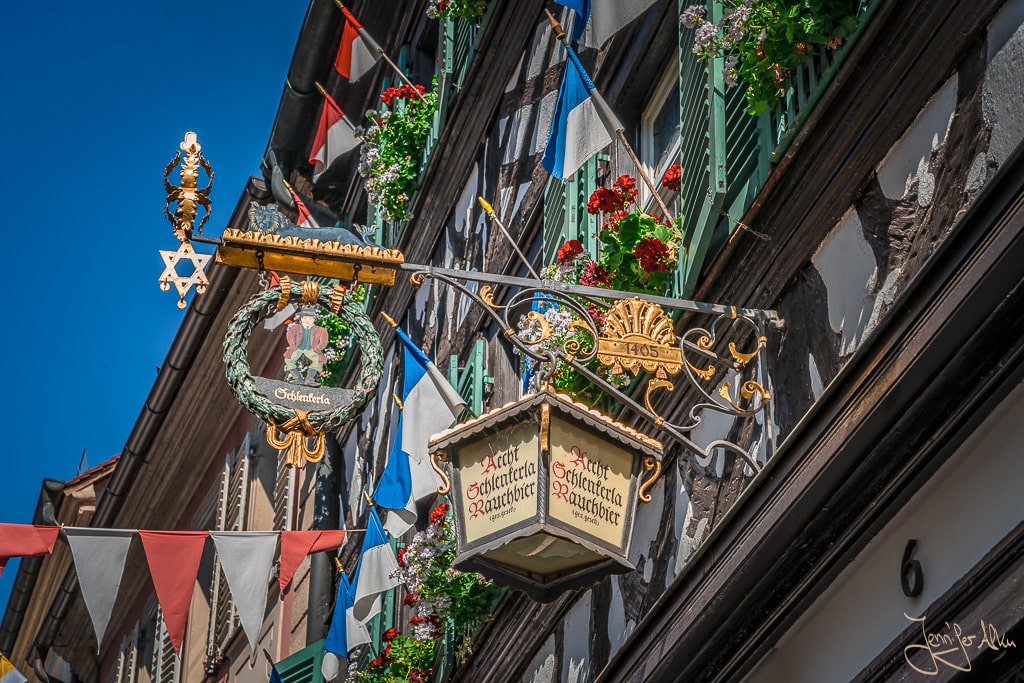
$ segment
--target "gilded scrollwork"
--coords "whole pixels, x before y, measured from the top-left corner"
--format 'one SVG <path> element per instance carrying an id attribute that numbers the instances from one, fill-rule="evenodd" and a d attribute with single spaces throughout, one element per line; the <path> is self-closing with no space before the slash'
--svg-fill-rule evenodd
<path id="1" fill-rule="evenodd" d="M 707 409 L 745 418 L 767 409 L 771 397 L 762 374 L 762 351 L 766 348 L 765 323 L 774 320 L 774 314 L 722 306 L 686 303 L 691 320 L 697 314 L 710 314 L 710 323 L 676 333 L 677 324 L 662 308 L 673 300 L 650 301 L 647 297 L 612 292 L 604 299 L 601 292 L 562 283 L 521 279 L 501 283 L 503 292 L 511 292 L 499 306 L 490 281 L 478 290 L 466 285 L 474 276 L 431 267 L 414 272 L 414 282 L 431 277 L 448 284 L 480 305 L 521 355 L 538 365 L 541 381 L 546 381 L 558 361 L 566 364 L 618 403 L 648 420 L 654 428 L 683 444 L 690 452 L 705 453 L 721 448 L 735 453 L 756 470 L 760 465 L 742 448 L 723 439 L 701 448 L 686 435 L 702 421 L 701 411 Z M 660 414 L 668 404 L 658 392 L 674 392 L 691 400 L 683 421 Z M 637 393 L 627 393 L 609 381 L 608 372 L 629 373 L 640 380 L 632 384 Z M 596 359 L 603 366 L 600 371 L 590 362 Z M 685 383 L 672 378 L 682 374 Z"/>

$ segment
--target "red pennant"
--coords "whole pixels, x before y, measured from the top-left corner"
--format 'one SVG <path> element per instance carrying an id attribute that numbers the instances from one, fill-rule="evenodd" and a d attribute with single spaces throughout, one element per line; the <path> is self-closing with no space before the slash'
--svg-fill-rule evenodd
<path id="1" fill-rule="evenodd" d="M 207 534 L 205 531 L 194 532 L 178 531 L 149 531 L 139 530 L 155 588 L 169 636 L 176 653 L 180 655 L 190 604 Z"/>
<path id="2" fill-rule="evenodd" d="M 60 530 L 60 526 L 47 526 L 37 525 L 0 523 L 0 574 L 2 572 L 7 560 L 13 557 L 33 556 L 51 554 Z"/>
<path id="3" fill-rule="evenodd" d="M 358 31 L 361 27 L 346 10 L 346 21 L 343 30 L 342 38 L 339 45 L 339 49 L 335 61 L 335 70 L 346 79 L 351 79 L 351 69 L 353 44 L 359 37 Z"/>
<path id="4" fill-rule="evenodd" d="M 344 542 L 346 530 L 312 530 L 310 531 L 281 531 L 280 567 L 279 574 L 280 589 L 282 596 L 303 559 L 310 554 L 339 548 Z"/>

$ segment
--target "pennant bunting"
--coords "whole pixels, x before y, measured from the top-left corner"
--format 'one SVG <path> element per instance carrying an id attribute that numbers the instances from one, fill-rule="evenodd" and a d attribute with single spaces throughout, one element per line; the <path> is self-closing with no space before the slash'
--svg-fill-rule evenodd
<path id="1" fill-rule="evenodd" d="M 254 653 L 264 617 L 267 597 L 267 588 L 271 578 L 273 563 L 279 532 L 218 532 L 212 531 L 208 533 L 214 541 L 223 571 L 238 611 L 239 619 Z"/>
<path id="2" fill-rule="evenodd" d="M 208 532 L 174 531 L 150 531 L 138 530 L 144 548 L 157 597 L 161 607 L 168 634 L 176 654 L 180 655 L 191 600 Z"/>
<path id="3" fill-rule="evenodd" d="M 566 47 L 568 56 L 557 100 L 547 144 L 542 160 L 542 166 L 552 175 L 564 181 L 592 156 L 611 143 L 612 138 L 624 127 L 601 97 L 573 50 Z"/>
<path id="4" fill-rule="evenodd" d="M 28 679 L 18 671 L 10 661 L 4 656 L 0 654 L 0 683 L 27 683 Z"/>
<path id="5" fill-rule="evenodd" d="M 0 573 L 1 575 L 8 559 L 15 557 L 46 555 L 51 553 L 60 530 L 60 526 L 48 526 L 25 524 L 16 524 L 0 523 Z"/>
<path id="6" fill-rule="evenodd" d="M 295 191 L 289 187 L 289 190 L 296 205 L 299 215 L 296 223 L 299 227 L 314 228 L 320 228 L 319 224 L 315 220 L 306 206 Z"/>
<path id="7" fill-rule="evenodd" d="M 309 554 L 337 549 L 344 543 L 346 530 L 314 530 L 312 531 L 280 531 L 281 537 L 279 578 L 280 590 L 283 595 L 303 559 Z"/>
<path id="8" fill-rule="evenodd" d="M 616 33 L 638 17 L 654 4 L 655 0 L 555 0 L 556 3 L 574 11 L 576 15 L 574 19 L 571 34 L 573 41 L 580 41 L 585 45 L 596 47 L 602 45 Z"/>
<path id="9" fill-rule="evenodd" d="M 430 464 L 427 445 L 430 436 L 448 427 L 466 407 L 466 403 L 429 358 L 416 346 L 400 327 L 396 332 L 403 345 L 403 375 L 402 406 L 396 438 L 383 473 L 372 497 L 376 505 L 389 510 L 384 528 L 394 537 L 400 536 L 414 525 L 416 518 L 416 502 L 434 495 L 442 482 Z"/>
<path id="10" fill-rule="evenodd" d="M 355 136 L 354 128 L 332 97 L 325 91 L 323 91 L 324 102 L 316 134 L 310 152 L 309 163 L 315 167 L 312 178 L 314 183 L 332 164 L 341 155 L 355 148 L 360 143 Z"/>
<path id="11" fill-rule="evenodd" d="M 376 63 L 383 51 L 376 42 L 348 10 L 342 7 L 345 22 L 341 40 L 335 62 L 335 68 L 338 73 L 351 82 L 358 79 L 372 68 Z"/>
<path id="12" fill-rule="evenodd" d="M 135 531 L 91 528 L 64 527 L 64 532 L 70 546 L 81 592 L 95 631 L 98 645 L 101 646 L 118 592 L 126 558 Z"/>
<path id="13" fill-rule="evenodd" d="M 275 666 L 271 663 L 271 674 L 268 683 L 284 683 L 283 679 Z"/>
<path id="14" fill-rule="evenodd" d="M 367 515 L 367 527 L 356 576 L 354 581 L 353 614 L 358 621 L 364 621 L 371 613 L 380 594 L 399 585 L 401 581 L 397 576 L 399 568 L 395 554 L 388 540 L 376 510 L 371 507 Z"/>

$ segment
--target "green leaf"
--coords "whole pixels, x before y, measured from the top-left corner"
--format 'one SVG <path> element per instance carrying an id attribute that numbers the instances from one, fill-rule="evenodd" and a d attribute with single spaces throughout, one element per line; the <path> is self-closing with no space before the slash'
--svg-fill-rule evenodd
<path id="1" fill-rule="evenodd" d="M 618 222 L 618 242 L 623 251 L 632 251 L 636 245 L 642 238 L 641 231 L 642 225 L 638 214 L 633 213 Z"/>

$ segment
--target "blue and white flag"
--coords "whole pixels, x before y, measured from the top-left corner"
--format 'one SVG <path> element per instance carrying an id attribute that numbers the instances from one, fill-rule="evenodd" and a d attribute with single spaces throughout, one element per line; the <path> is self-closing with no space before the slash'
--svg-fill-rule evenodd
<path id="1" fill-rule="evenodd" d="M 430 464 L 427 447 L 430 436 L 447 428 L 467 405 L 429 358 L 415 346 L 400 327 L 395 330 L 404 348 L 402 403 L 397 432 L 387 463 L 372 497 L 375 505 L 389 510 L 384 526 L 392 536 L 399 537 L 415 524 L 417 514 L 416 503 L 436 493 L 437 488 L 442 482 Z"/>
<path id="2" fill-rule="evenodd" d="M 332 621 L 326 638 L 323 645 L 325 651 L 347 659 L 349 651 L 361 644 L 368 643 L 370 639 L 366 627 L 352 617 L 353 600 L 351 587 L 345 573 L 341 571 Z M 358 580 L 358 571 L 354 578 Z"/>
<path id="3" fill-rule="evenodd" d="M 367 516 L 367 527 L 358 566 L 353 581 L 354 589 L 352 613 L 357 621 L 363 622 L 379 608 L 379 598 L 380 594 L 401 584 L 401 580 L 398 575 L 399 567 L 395 553 L 390 544 L 375 508 L 370 507 Z M 354 647 L 353 643 L 349 642 L 348 647 Z"/>
<path id="4" fill-rule="evenodd" d="M 572 40 L 594 47 L 601 45 L 654 4 L 655 0 L 554 0 L 558 4 L 573 10 L 576 15 L 573 22 L 571 34 Z"/>
<path id="5" fill-rule="evenodd" d="M 593 155 L 610 144 L 614 135 L 624 128 L 601 97 L 574 51 L 567 47 L 567 61 L 557 100 L 547 144 L 541 164 L 552 175 L 561 180 L 566 180 Z"/>

